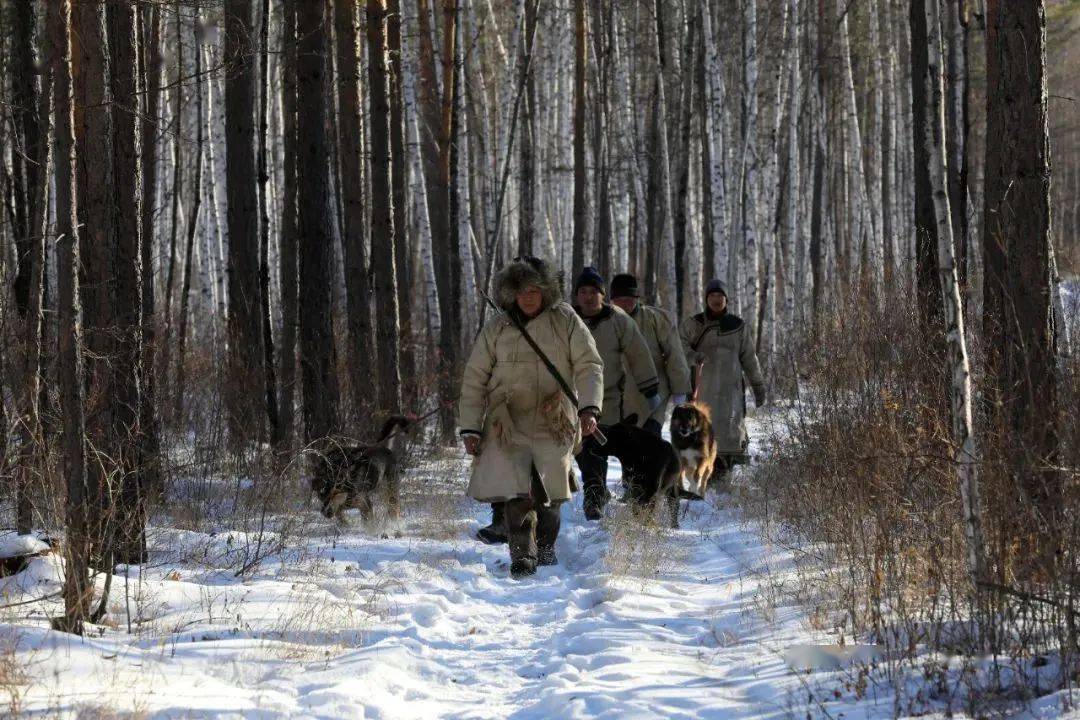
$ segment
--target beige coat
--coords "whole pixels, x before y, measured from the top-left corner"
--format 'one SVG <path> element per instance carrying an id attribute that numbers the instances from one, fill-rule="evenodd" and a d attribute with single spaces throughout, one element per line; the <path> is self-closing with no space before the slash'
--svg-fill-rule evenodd
<path id="1" fill-rule="evenodd" d="M 746 408 L 744 375 L 748 377 L 757 399 L 764 398 L 765 387 L 764 380 L 748 329 L 739 317 L 727 313 L 716 319 L 708 319 L 703 313 L 685 319 L 679 331 L 690 366 L 703 364 L 698 400 L 707 404 L 711 408 L 713 429 L 719 455 L 726 456 L 737 462 L 745 459 L 748 439 L 745 423 Z"/>
<path id="2" fill-rule="evenodd" d="M 658 308 L 646 305 L 639 302 L 630 316 L 636 323 L 646 343 L 658 374 L 660 404 L 655 411 L 650 412 L 645 397 L 631 384 L 627 389 L 627 400 L 628 414 L 637 412 L 640 426 L 651 417 L 660 424 L 664 422 L 668 401 L 672 395 L 683 394 L 688 395 L 691 391 L 691 376 L 677 328 L 668 315 Z"/>
<path id="3" fill-rule="evenodd" d="M 572 454 L 581 437 L 577 411 L 561 391 L 558 383 L 504 311 L 488 322 L 477 339 L 464 372 L 457 421 L 462 433 L 477 432 L 482 436 L 480 454 L 474 461 L 468 494 L 479 501 L 494 502 L 530 496 L 531 470 L 534 466 L 550 501 L 569 500 Z M 569 305 L 559 301 L 525 324 L 526 330 L 576 392 L 581 407 L 602 408 L 603 372 L 600 358 L 591 334 Z"/>
<path id="4" fill-rule="evenodd" d="M 602 424 L 615 424 L 633 412 L 627 390 L 633 389 L 642 394 L 648 394 L 658 387 L 657 373 L 648 347 L 635 322 L 620 308 L 605 304 L 597 315 L 583 320 L 591 332 L 602 361 L 604 386 Z"/>

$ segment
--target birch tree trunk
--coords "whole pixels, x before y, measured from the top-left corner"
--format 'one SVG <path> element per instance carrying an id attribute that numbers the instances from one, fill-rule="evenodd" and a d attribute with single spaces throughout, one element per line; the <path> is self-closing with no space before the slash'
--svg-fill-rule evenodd
<path id="1" fill-rule="evenodd" d="M 84 371 L 82 366 L 79 288 L 79 227 L 77 209 L 76 159 L 75 150 L 71 0 L 58 0 L 47 7 L 49 35 L 54 49 L 55 119 L 57 250 L 58 374 L 62 420 L 62 454 L 67 493 L 65 506 L 66 550 L 63 596 L 65 614 L 52 622 L 55 629 L 82 635 L 84 621 L 89 618 L 93 587 L 89 581 L 88 572 L 92 540 L 89 529 L 92 497 L 88 483 L 85 448 L 85 418 L 83 400 Z"/>
<path id="2" fill-rule="evenodd" d="M 283 183 L 280 228 L 280 272 L 282 326 L 281 331 L 279 399 L 280 419 L 275 445 L 280 450 L 288 450 L 292 444 L 294 435 L 295 401 L 296 345 L 298 320 L 297 207 L 297 168 L 298 140 L 296 132 L 297 76 L 296 3 L 292 0 L 283 0 L 283 26 L 281 44 L 283 61 L 281 65 L 282 107 Z"/>
<path id="3" fill-rule="evenodd" d="M 267 139 L 269 112 L 269 46 L 270 0 L 262 0 L 261 5 L 259 56 L 259 86 L 257 160 L 258 202 L 259 206 L 259 273 L 260 295 L 259 319 L 262 325 L 263 345 L 264 396 L 271 438 L 278 437 L 279 416 L 277 398 L 269 260 L 270 230 L 269 198 L 267 192 L 267 184 L 269 180 Z"/>
<path id="4" fill-rule="evenodd" d="M 743 149 L 741 163 L 741 194 L 742 240 L 738 256 L 739 264 L 735 296 L 732 300 L 733 309 L 744 317 L 756 347 L 758 331 L 757 325 L 759 290 L 758 263 L 757 192 L 758 151 L 757 134 L 758 108 L 757 90 L 758 80 L 757 23 L 757 0 L 745 0 L 743 7 Z"/>
<path id="5" fill-rule="evenodd" d="M 387 7 L 387 35 L 390 75 L 390 117 L 393 213 L 395 240 L 394 244 L 397 294 L 402 343 L 400 347 L 401 376 L 407 381 L 402 386 L 403 401 L 409 407 L 415 407 L 418 400 L 417 369 L 415 355 L 411 284 L 412 273 L 408 239 L 408 194 L 407 161 L 405 149 L 406 122 L 404 117 L 401 0 L 389 0 Z"/>
<path id="6" fill-rule="evenodd" d="M 729 239 L 726 209 L 726 180 L 723 123 L 725 93 L 724 84 L 724 68 L 712 26 L 711 2 L 702 2 L 701 7 L 701 19 L 704 42 L 704 105 L 703 120 L 705 125 L 703 141 L 704 154 L 708 159 L 706 171 L 708 175 L 707 213 L 710 236 L 705 243 L 704 278 L 706 282 L 713 277 L 721 278 L 726 284 L 730 282 L 728 264 L 729 252 Z"/>
<path id="7" fill-rule="evenodd" d="M 35 509 L 32 496 L 32 488 L 44 445 L 41 417 L 46 387 L 44 380 L 44 331 L 46 243 L 50 225 L 48 210 L 53 157 L 50 139 L 52 128 L 54 65 L 45 69 L 40 87 L 31 93 L 36 119 L 31 132 L 24 131 L 24 138 L 40 131 L 45 140 L 25 149 L 34 152 L 30 163 L 35 167 L 27 172 L 34 178 L 27 180 L 25 191 L 37 195 L 28 205 L 31 215 L 28 230 L 30 234 L 16 245 L 16 252 L 20 252 L 15 283 L 16 305 L 25 300 L 22 329 L 25 346 L 19 408 L 21 415 L 18 425 L 20 451 L 15 470 L 15 490 L 16 532 L 27 536 L 33 529 Z M 55 48 L 49 48 L 45 37 L 42 53 L 55 52 Z M 6 446 L 0 453 L 0 468 L 5 464 Z M 23 272 L 27 273 L 24 287 L 19 285 Z"/>
<path id="8" fill-rule="evenodd" d="M 954 458 L 961 497 L 968 566 L 973 586 L 983 579 L 982 569 L 984 552 L 972 417 L 972 387 L 967 353 L 960 285 L 958 279 L 948 181 L 949 174 L 946 135 L 940 0 L 913 0 L 913 6 L 925 1 L 924 17 L 928 31 L 926 48 L 928 77 L 925 100 L 931 122 L 926 124 L 923 140 L 930 163 L 930 172 L 937 231 L 937 260 L 943 304 L 949 370 L 951 378 L 950 392 Z"/>
<path id="9" fill-rule="evenodd" d="M 161 118 L 161 75 L 163 68 L 162 45 L 162 22 L 160 6 L 142 8 L 143 36 L 143 67 L 146 121 L 142 125 L 142 193 L 141 241 L 142 339 L 141 380 L 143 401 L 140 405 L 140 472 L 148 495 L 160 496 L 163 490 L 160 469 L 160 425 L 157 407 L 157 380 L 155 372 L 156 350 L 155 277 L 153 259 L 154 219 L 157 212 L 159 155 L 161 147 L 157 140 Z"/>

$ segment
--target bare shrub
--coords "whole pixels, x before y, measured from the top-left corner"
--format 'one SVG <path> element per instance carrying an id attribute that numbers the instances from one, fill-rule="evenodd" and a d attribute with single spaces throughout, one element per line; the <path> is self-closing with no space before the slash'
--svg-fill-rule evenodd
<path id="1" fill-rule="evenodd" d="M 995 671 L 981 666 L 977 673 L 949 663 L 941 676 L 959 704 L 1007 703 L 1070 684 L 1076 669 L 1076 594 L 1080 584 L 1076 559 L 1080 544 L 1080 489 L 1075 468 L 1080 467 L 1080 374 L 1074 359 L 1065 360 L 1060 388 L 1063 436 L 1060 551 L 1058 562 L 1033 585 L 1018 586 L 1014 568 L 1025 560 L 1032 528 L 1043 528 L 1035 508 L 1020 495 L 984 425 L 980 469 L 988 574 L 976 588 L 967 572 L 959 490 L 956 483 L 947 404 L 948 378 L 931 342 L 925 341 L 912 303 L 893 297 L 878 311 L 866 302 L 847 302 L 801 341 L 786 363 L 796 388 L 786 426 L 772 437 L 764 461 L 735 496 L 745 509 L 764 521 L 773 541 L 790 548 L 800 558 L 799 587 L 793 590 L 811 610 L 816 624 L 847 638 L 860 638 L 884 645 L 891 664 L 888 673 L 917 672 L 934 653 L 978 659 L 987 648 L 996 651 Z"/>

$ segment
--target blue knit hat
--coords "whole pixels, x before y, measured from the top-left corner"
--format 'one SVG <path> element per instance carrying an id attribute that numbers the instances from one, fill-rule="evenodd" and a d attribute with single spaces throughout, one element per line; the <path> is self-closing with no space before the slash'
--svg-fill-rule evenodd
<path id="1" fill-rule="evenodd" d="M 590 286 L 594 287 L 602 294 L 606 294 L 604 280 L 596 268 L 587 265 L 577 278 L 574 285 L 574 293 L 576 294 L 579 289 L 584 286 Z"/>
<path id="2" fill-rule="evenodd" d="M 705 290 L 705 296 L 708 297 L 708 295 L 715 292 L 719 292 L 727 297 L 728 295 L 727 289 L 725 283 L 721 280 L 717 278 L 713 278 L 707 284 Z"/>

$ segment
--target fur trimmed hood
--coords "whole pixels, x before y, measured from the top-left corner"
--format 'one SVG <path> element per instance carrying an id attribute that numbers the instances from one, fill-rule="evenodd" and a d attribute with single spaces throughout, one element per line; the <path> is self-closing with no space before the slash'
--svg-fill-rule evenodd
<path id="1" fill-rule="evenodd" d="M 509 311 L 516 306 L 516 294 L 531 284 L 540 288 L 543 298 L 543 309 L 549 308 L 562 299 L 563 291 L 563 281 L 562 274 L 556 270 L 552 263 L 538 258 L 530 258 L 526 260 L 517 260 L 510 263 L 496 274 L 493 284 L 494 298 L 501 310 Z"/>

